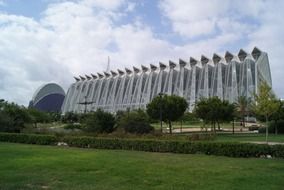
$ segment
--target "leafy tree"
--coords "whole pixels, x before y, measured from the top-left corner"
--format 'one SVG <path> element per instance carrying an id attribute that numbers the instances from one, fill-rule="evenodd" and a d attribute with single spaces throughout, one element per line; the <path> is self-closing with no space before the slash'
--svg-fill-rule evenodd
<path id="1" fill-rule="evenodd" d="M 46 123 L 51 122 L 51 115 L 50 117 L 49 113 L 44 112 L 31 108 L 27 110 L 30 116 L 33 123 L 34 123 L 35 127 L 37 127 L 37 123 Z"/>
<path id="2" fill-rule="evenodd" d="M 83 122 L 86 126 L 86 130 L 91 132 L 100 133 L 110 133 L 114 130 L 115 120 L 114 116 L 110 113 L 104 111 L 100 109 L 97 110 L 97 111 L 86 114 L 86 116 Z"/>
<path id="3" fill-rule="evenodd" d="M 7 113 L 0 111 L 0 131 L 3 132 L 12 132 L 13 126 L 13 122 L 11 117 L 10 119 L 10 117 Z"/>
<path id="4" fill-rule="evenodd" d="M 190 112 L 185 112 L 183 116 L 182 115 L 181 120 L 185 122 L 190 124 L 193 123 L 199 122 L 199 120 L 195 114 Z"/>
<path id="5" fill-rule="evenodd" d="M 274 121 L 273 127 L 274 125 L 275 127 L 275 134 L 278 134 L 278 125 L 279 127 L 278 123 L 279 121 L 284 120 L 284 103 L 280 100 L 274 100 L 278 102 L 278 106 L 276 111 L 271 115 L 270 119 L 273 121 Z"/>
<path id="6" fill-rule="evenodd" d="M 49 121 L 53 122 L 57 122 L 60 121 L 61 117 L 61 113 L 59 112 L 48 112 L 48 114 L 51 120 Z"/>
<path id="7" fill-rule="evenodd" d="M 29 123 L 31 122 L 31 118 L 26 109 L 26 108 L 19 106 L 16 104 L 15 103 L 1 102 L 0 107 L 0 112 L 2 120 L 1 128 L 2 131 L 13 132 L 19 132 L 26 126 L 23 124 L 27 123 Z"/>
<path id="8" fill-rule="evenodd" d="M 265 83 L 264 83 L 260 85 L 258 94 L 254 94 L 255 102 L 254 106 L 253 104 L 253 109 L 256 114 L 262 116 L 264 116 L 266 121 L 266 142 L 268 142 L 268 121 L 269 117 L 276 113 L 279 107 L 279 101 L 277 101 L 275 96 L 272 92 L 270 87 Z"/>
<path id="9" fill-rule="evenodd" d="M 236 105 L 237 111 L 240 116 L 242 120 L 242 127 L 245 127 L 245 116 L 248 114 L 249 110 L 249 106 L 251 102 L 250 99 L 249 99 L 245 96 L 240 96 L 237 101 Z"/>
<path id="10" fill-rule="evenodd" d="M 172 121 L 175 121 L 182 117 L 188 106 L 188 105 L 187 101 L 183 98 L 175 95 L 167 96 L 169 95 L 165 95 L 161 97 L 159 96 L 155 97 L 147 106 L 147 112 L 150 117 L 154 119 L 160 119 L 160 111 L 162 114 L 162 120 L 169 123 L 170 133 L 172 133 Z"/>
<path id="11" fill-rule="evenodd" d="M 220 129 L 220 122 L 229 121 L 230 121 L 234 118 L 235 108 L 234 104 L 231 104 L 227 101 L 223 101 L 221 100 L 217 97 L 211 97 L 207 99 L 203 98 L 199 101 L 196 104 L 194 111 L 195 114 L 205 122 L 203 123 L 210 123 L 213 131 L 216 132 L 216 124 L 218 124 L 218 128 Z"/>
<path id="12" fill-rule="evenodd" d="M 136 110 L 125 114 L 125 113 L 120 117 L 117 123 L 119 128 L 123 128 L 125 132 L 140 134 L 149 133 L 155 129 L 150 125 L 150 120 L 148 115 L 142 110 Z"/>
<path id="13" fill-rule="evenodd" d="M 80 115 L 76 113 L 71 112 L 67 112 L 63 117 L 62 115 L 62 122 L 65 123 L 70 123 L 79 122 L 80 119 Z"/>

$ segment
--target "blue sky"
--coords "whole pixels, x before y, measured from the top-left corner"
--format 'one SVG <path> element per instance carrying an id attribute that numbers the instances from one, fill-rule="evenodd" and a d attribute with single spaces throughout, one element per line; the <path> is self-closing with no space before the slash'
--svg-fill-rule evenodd
<path id="1" fill-rule="evenodd" d="M 284 31 L 283 14 L 284 1 L 280 0 L 176 0 L 147 0 L 143 1 L 125 0 L 76 0 L 72 1 L 60 0 L 0 0 L 0 97 L 20 104 L 27 105 L 37 87 L 44 83 L 55 82 L 63 86 L 66 90 L 73 81 L 73 76 L 102 72 L 106 67 L 107 57 L 110 56 L 112 69 L 144 65 L 155 64 L 161 61 L 166 63 L 170 60 L 176 61 L 180 58 L 187 60 L 192 56 L 199 59 L 202 54 L 211 57 L 215 52 L 223 55 L 227 50 L 237 54 L 240 48 L 250 52 L 255 45 L 264 51 L 268 52 L 273 80 L 273 88 L 279 97 L 284 98 L 283 78 L 284 64 L 282 64 L 282 55 L 284 51 Z"/>

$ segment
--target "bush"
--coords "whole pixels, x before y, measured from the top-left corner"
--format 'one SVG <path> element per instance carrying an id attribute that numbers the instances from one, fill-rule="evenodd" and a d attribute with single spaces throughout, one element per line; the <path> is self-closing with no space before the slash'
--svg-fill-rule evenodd
<path id="1" fill-rule="evenodd" d="M 196 142 L 172 140 L 162 140 L 140 139 L 129 139 L 107 138 L 81 137 L 57 137 L 49 135 L 20 134 L 15 133 L 0 133 L 0 141 L 6 142 L 23 143 L 29 144 L 50 145 L 55 145 L 58 141 L 67 143 L 70 147 L 90 148 L 105 149 L 112 149 L 135 150 L 139 151 L 160 152 L 169 152 L 173 153 L 194 154 L 199 153 L 203 154 L 221 156 L 236 157 L 262 157 L 268 155 L 278 158 L 284 158 L 284 145 L 276 145 L 258 144 L 226 142 Z"/>
<path id="2" fill-rule="evenodd" d="M 0 132 L 14 132 L 13 123 L 13 121 L 11 117 L 9 117 L 9 115 L 4 112 L 0 112 Z"/>
<path id="3" fill-rule="evenodd" d="M 261 157 L 266 155 L 270 155 L 274 157 L 284 158 L 284 145 L 275 145 L 273 146 L 265 144 L 236 143 L 232 142 L 200 142 L 178 141 L 153 140 L 141 139 L 126 139 L 104 138 L 80 137 L 66 137 L 62 140 L 67 143 L 69 146 L 85 148 L 110 149 L 136 150 L 139 151 L 162 152 L 180 153 L 189 154 L 193 154 L 200 153 L 209 155 L 213 155 L 233 157 Z"/>
<path id="4" fill-rule="evenodd" d="M 70 124 L 66 124 L 64 127 L 64 129 L 68 129 L 72 130 L 77 129 L 82 129 L 83 128 L 81 124 L 79 123 L 68 123 Z"/>
<path id="5" fill-rule="evenodd" d="M 269 122 L 268 127 L 268 132 L 271 133 L 275 133 L 276 125 L 277 127 L 279 135 L 280 134 L 284 134 L 284 120 L 281 120 L 276 123 L 274 122 Z M 259 133 L 265 133 L 266 131 L 266 127 L 263 127 L 259 128 Z"/>
<path id="6" fill-rule="evenodd" d="M 6 142 L 21 143 L 30 144 L 47 145 L 55 145 L 57 141 L 58 141 L 56 137 L 51 135 L 44 135 L 26 134 L 8 133 L 0 133 L 0 141 Z"/>
<path id="7" fill-rule="evenodd" d="M 141 110 L 136 110 L 138 111 L 133 111 L 129 113 L 127 113 L 120 117 L 119 121 L 118 122 L 118 128 L 120 128 L 124 129 L 125 132 L 139 134 L 144 134 L 149 133 L 155 129 L 150 125 L 150 123 L 149 118 L 145 112 Z"/>
<path id="8" fill-rule="evenodd" d="M 30 123 L 31 121 L 31 116 L 28 114 L 27 109 L 22 106 L 18 106 L 17 104 L 5 102 L 1 102 L 0 105 L 0 131 L 5 132 L 18 132 L 18 133 L 24 128 L 26 123 Z"/>
<path id="9" fill-rule="evenodd" d="M 61 121 L 64 123 L 70 123 L 79 122 L 80 118 L 80 114 L 75 113 L 71 112 L 66 112 L 68 113 L 64 113 L 66 114 L 62 116 Z"/>
<path id="10" fill-rule="evenodd" d="M 95 112 L 90 113 L 86 115 L 84 120 L 83 123 L 84 123 L 86 127 L 86 131 L 90 132 L 101 133 L 110 133 L 114 130 L 115 120 L 114 116 L 111 113 L 105 112 L 99 109 Z"/>

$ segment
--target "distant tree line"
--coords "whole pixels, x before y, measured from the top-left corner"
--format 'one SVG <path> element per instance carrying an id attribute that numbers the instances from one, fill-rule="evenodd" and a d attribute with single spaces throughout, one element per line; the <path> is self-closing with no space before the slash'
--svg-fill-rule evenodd
<path id="1" fill-rule="evenodd" d="M 220 124 L 226 122 L 230 122 L 236 119 L 241 121 L 242 127 L 245 127 L 245 116 L 254 116 L 260 121 L 266 122 L 265 132 L 284 133 L 284 103 L 276 98 L 267 84 L 260 85 L 259 94 L 253 94 L 253 97 L 249 99 L 240 95 L 236 103 L 230 103 L 226 100 L 222 100 L 217 97 L 203 98 L 196 102 L 195 107 L 192 113 L 188 113 L 188 103 L 184 98 L 177 96 L 161 95 L 154 98 L 147 106 L 146 110 L 119 111 L 115 114 L 108 113 L 100 109 L 90 113 L 82 114 L 74 113 L 70 112 L 63 115 L 59 113 L 49 113 L 43 112 L 33 109 L 28 109 L 22 106 L 4 101 L 0 101 L 0 131 L 11 132 L 19 132 L 24 128 L 26 124 L 32 124 L 36 128 L 38 123 L 46 123 L 59 121 L 67 124 L 65 129 L 78 129 L 92 133 L 111 133 L 115 131 L 122 131 L 126 133 L 130 133 L 141 134 L 153 132 L 154 130 L 150 123 L 157 123 L 161 120 L 162 122 L 166 123 L 169 128 L 169 132 L 172 133 L 172 122 L 177 121 L 186 121 L 190 124 L 192 122 L 203 122 L 204 126 L 211 126 L 211 131 L 216 133 L 217 129 L 220 130 Z"/>

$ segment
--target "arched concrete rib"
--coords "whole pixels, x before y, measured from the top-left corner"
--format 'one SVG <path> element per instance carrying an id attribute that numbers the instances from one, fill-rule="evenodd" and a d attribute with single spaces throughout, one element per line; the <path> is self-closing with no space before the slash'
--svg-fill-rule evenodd
<path id="1" fill-rule="evenodd" d="M 185 67 L 187 63 L 187 62 L 181 59 L 179 59 L 179 63 L 180 67 Z"/>
<path id="2" fill-rule="evenodd" d="M 157 66 L 150 64 L 150 67 L 152 71 L 153 71 L 157 70 Z"/>
<path id="3" fill-rule="evenodd" d="M 146 72 L 150 69 L 145 66 L 141 65 L 142 71 L 144 72 Z"/>
<path id="4" fill-rule="evenodd" d="M 255 47 L 254 47 L 253 51 L 251 53 L 254 59 L 257 60 L 261 54 L 262 52 L 259 48 Z"/>
<path id="5" fill-rule="evenodd" d="M 238 55 L 239 60 L 242 61 L 247 57 L 248 53 L 242 49 L 240 49 Z"/>
<path id="6" fill-rule="evenodd" d="M 85 73 L 85 78 L 86 76 L 87 80 L 91 80 L 93 78 L 91 77 L 86 74 Z"/>
<path id="7" fill-rule="evenodd" d="M 125 69 L 125 70 L 127 74 L 131 74 L 132 72 L 130 69 L 126 68 Z"/>
<path id="8" fill-rule="evenodd" d="M 90 75 L 94 78 L 92 79 L 97 79 L 98 77 L 96 75 L 92 74 Z"/>
<path id="9" fill-rule="evenodd" d="M 139 73 L 140 71 L 140 69 L 136 68 L 138 67 L 133 66 L 133 69 L 135 73 Z"/>
<path id="10" fill-rule="evenodd" d="M 197 64 L 198 62 L 195 58 L 191 57 L 190 58 L 190 65 L 193 66 Z"/>
<path id="11" fill-rule="evenodd" d="M 169 61 L 169 66 L 171 69 L 175 68 L 177 64 L 170 60 Z"/>
<path id="12" fill-rule="evenodd" d="M 207 56 L 202 55 L 201 58 L 201 60 L 200 60 L 202 64 L 203 65 L 208 63 L 209 62 L 209 58 L 205 57 Z"/>
<path id="13" fill-rule="evenodd" d="M 234 57 L 234 55 L 228 51 L 226 51 L 225 55 L 225 59 L 227 63 L 230 63 Z"/>
<path id="14" fill-rule="evenodd" d="M 96 74 L 100 77 L 98 78 L 103 78 L 105 76 L 103 74 L 99 73 Z"/>
<path id="15" fill-rule="evenodd" d="M 86 78 L 80 75 L 79 76 L 82 81 L 86 80 Z"/>
<path id="16" fill-rule="evenodd" d="M 78 82 L 80 81 L 80 78 L 74 76 L 75 81 Z"/>
<path id="17" fill-rule="evenodd" d="M 120 76 L 124 75 L 125 73 L 125 72 L 119 69 L 117 69 L 118 72 Z"/>
<path id="18" fill-rule="evenodd" d="M 222 58 L 220 57 L 222 56 L 217 55 L 219 54 L 214 53 L 212 59 L 214 63 L 215 64 L 219 63 Z"/>
<path id="19" fill-rule="evenodd" d="M 117 73 L 114 71 L 112 70 L 110 71 L 113 77 L 117 76 Z"/>
<path id="20" fill-rule="evenodd" d="M 159 61 L 159 66 L 161 70 L 163 70 L 167 67 L 166 66 L 164 63 L 160 62 Z"/>
<path id="21" fill-rule="evenodd" d="M 110 75 L 110 73 L 106 72 L 104 72 L 105 77 L 108 78 Z"/>

